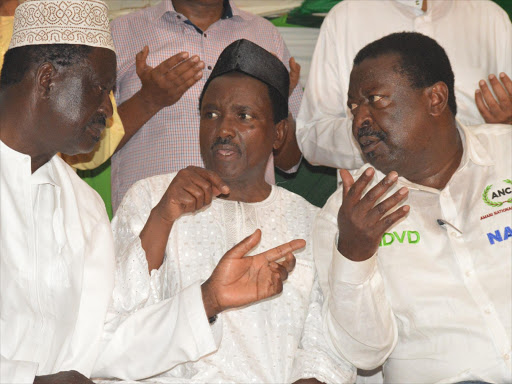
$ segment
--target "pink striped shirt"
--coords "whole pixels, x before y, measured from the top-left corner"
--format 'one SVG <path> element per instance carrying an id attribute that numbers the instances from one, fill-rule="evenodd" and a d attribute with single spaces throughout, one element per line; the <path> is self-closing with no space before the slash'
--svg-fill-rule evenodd
<path id="1" fill-rule="evenodd" d="M 149 45 L 148 65 L 154 67 L 171 56 L 183 51 L 199 56 L 205 63 L 204 75 L 201 80 L 185 93 L 177 103 L 160 111 L 148 121 L 112 159 L 112 204 L 115 212 L 127 190 L 137 181 L 155 175 L 173 172 L 190 165 L 203 166 L 199 145 L 199 119 L 198 100 L 203 87 L 220 54 L 224 48 L 234 41 L 243 38 L 253 41 L 279 57 L 288 68 L 289 52 L 278 30 L 268 21 L 260 17 L 238 9 L 233 4 L 226 0 L 224 16 L 202 33 L 183 15 L 175 11 L 171 0 L 164 0 L 160 4 L 119 18 L 113 21 L 111 27 L 117 54 L 117 80 L 115 96 L 119 105 L 139 90 L 141 85 L 135 70 L 135 56 L 145 45 Z M 296 88 L 289 101 L 290 112 L 296 117 L 302 96 L 301 86 Z"/>

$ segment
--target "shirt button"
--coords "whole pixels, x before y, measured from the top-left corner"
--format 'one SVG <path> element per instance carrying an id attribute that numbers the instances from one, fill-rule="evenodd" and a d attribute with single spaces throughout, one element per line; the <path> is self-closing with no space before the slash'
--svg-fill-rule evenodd
<path id="1" fill-rule="evenodd" d="M 208 70 L 212 70 L 212 66 L 210 65 L 206 68 L 208 68 Z"/>
<path id="2" fill-rule="evenodd" d="M 484 310 L 485 314 L 491 314 L 491 309 L 487 308 Z"/>
<path id="3" fill-rule="evenodd" d="M 473 271 L 471 270 L 468 270 L 468 272 L 467 270 L 465 274 L 468 278 L 469 277 L 473 274 Z"/>
<path id="4" fill-rule="evenodd" d="M 510 355 L 509 353 L 505 353 L 503 357 L 505 361 L 508 361 L 510 359 Z"/>
<path id="5" fill-rule="evenodd" d="M 205 32 L 203 35 L 206 39 L 207 35 Z"/>

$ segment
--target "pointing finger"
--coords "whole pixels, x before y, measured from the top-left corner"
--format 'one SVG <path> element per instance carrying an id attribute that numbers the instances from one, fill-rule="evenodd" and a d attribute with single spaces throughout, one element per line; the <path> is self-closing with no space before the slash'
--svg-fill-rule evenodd
<path id="1" fill-rule="evenodd" d="M 302 239 L 296 239 L 286 243 L 262 253 L 268 261 L 276 261 L 284 257 L 288 254 L 290 254 L 297 250 L 302 248 L 306 246 L 306 241 Z"/>

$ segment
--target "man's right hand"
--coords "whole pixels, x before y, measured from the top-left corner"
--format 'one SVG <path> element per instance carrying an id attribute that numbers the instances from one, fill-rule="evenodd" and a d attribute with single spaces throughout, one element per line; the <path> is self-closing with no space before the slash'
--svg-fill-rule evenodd
<path id="1" fill-rule="evenodd" d="M 223 256 L 209 278 L 201 287 L 205 309 L 208 319 L 227 309 L 241 307 L 270 297 L 282 292 L 284 282 L 295 266 L 296 261 L 293 252 L 305 246 L 306 242 L 301 239 L 294 240 L 254 256 L 246 256 L 259 242 L 261 238 L 261 231 L 257 230 L 252 234 L 236 245 Z"/>
<path id="2" fill-rule="evenodd" d="M 195 55 L 189 58 L 189 54 L 186 52 L 179 53 L 167 59 L 154 68 L 147 65 L 146 61 L 149 54 L 149 49 L 147 45 L 136 56 L 136 72 L 142 83 L 142 87 L 139 93 L 144 100 L 156 110 L 172 105 L 178 101 L 188 89 L 201 79 L 203 74 L 204 64 L 199 57 Z"/>
<path id="3" fill-rule="evenodd" d="M 362 193 L 371 181 L 375 172 L 373 168 L 368 168 L 356 182 L 347 170 L 340 170 L 343 186 L 343 202 L 338 213 L 338 226 L 339 230 L 338 249 L 341 254 L 352 261 L 365 261 L 375 254 L 385 231 L 406 215 L 410 209 L 407 204 L 389 213 L 393 208 L 408 196 L 408 189 L 404 186 L 391 196 L 376 205 L 377 200 L 387 192 L 398 179 L 398 175 L 395 171 L 390 173 L 362 197 Z"/>
<path id="4" fill-rule="evenodd" d="M 179 171 L 170 184 L 162 198 L 155 208 L 156 212 L 167 222 L 172 223 L 185 213 L 192 213 L 210 204 L 213 198 L 221 194 L 229 194 L 229 188 L 225 182 L 213 171 L 198 167 L 190 166 Z"/>
<path id="5" fill-rule="evenodd" d="M 93 384 L 95 383 L 80 373 L 76 371 L 62 371 L 64 372 L 59 372 L 55 374 L 40 376 L 36 376 L 34 380 L 34 384 Z"/>

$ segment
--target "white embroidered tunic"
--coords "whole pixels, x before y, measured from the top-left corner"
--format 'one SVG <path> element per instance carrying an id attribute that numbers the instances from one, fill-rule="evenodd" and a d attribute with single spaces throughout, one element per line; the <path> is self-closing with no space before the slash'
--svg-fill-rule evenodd
<path id="1" fill-rule="evenodd" d="M 151 378 L 150 382 L 181 382 L 285 383 L 304 378 L 314 377 L 326 383 L 354 382 L 355 371 L 347 362 L 331 354 L 322 333 L 321 310 L 323 299 L 316 276 L 311 249 L 310 232 L 317 209 L 302 198 L 279 187 L 273 187 L 267 199 L 258 203 L 245 203 L 214 199 L 211 205 L 193 214 L 186 214 L 175 222 L 168 241 L 164 263 L 149 276 L 145 255 L 140 245 L 139 235 L 152 208 L 158 203 L 175 174 L 169 174 L 138 181 L 127 194 L 113 222 L 114 237 L 118 254 L 114 306 L 119 311 L 135 311 L 174 296 L 189 285 L 207 280 L 220 259 L 229 249 L 258 228 L 262 230 L 262 241 L 250 254 L 256 254 L 297 238 L 307 239 L 308 247 L 296 253 L 297 265 L 284 285 L 283 292 L 276 297 L 242 308 L 223 312 L 214 326 L 216 334 L 222 337 L 217 351 L 197 361 L 182 364 L 156 378 Z"/>

